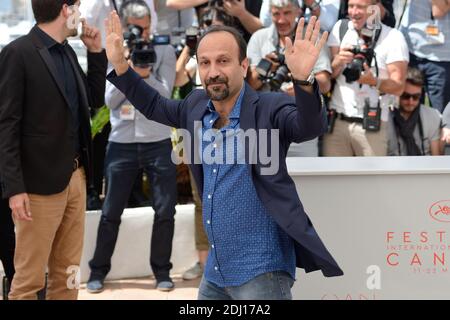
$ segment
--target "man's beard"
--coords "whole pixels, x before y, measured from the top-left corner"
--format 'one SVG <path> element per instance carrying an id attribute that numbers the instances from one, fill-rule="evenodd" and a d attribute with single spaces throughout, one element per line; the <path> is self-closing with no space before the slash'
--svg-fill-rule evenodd
<path id="1" fill-rule="evenodd" d="M 74 28 L 76 29 L 70 29 L 69 32 L 69 36 L 67 37 L 74 37 L 78 36 L 78 28 Z"/>
<path id="2" fill-rule="evenodd" d="M 205 83 L 206 91 L 209 98 L 214 101 L 222 101 L 229 97 L 230 92 L 228 83 L 228 79 L 225 77 L 217 77 L 215 78 L 211 78 L 206 80 Z M 216 89 L 211 89 L 210 86 L 214 84 L 223 84 L 225 88 L 219 87 L 214 88 Z"/>

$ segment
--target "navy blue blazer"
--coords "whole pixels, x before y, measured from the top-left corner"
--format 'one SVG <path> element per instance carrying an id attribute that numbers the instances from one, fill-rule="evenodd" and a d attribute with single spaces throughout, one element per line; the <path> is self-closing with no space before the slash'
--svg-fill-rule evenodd
<path id="1" fill-rule="evenodd" d="M 287 170 L 286 157 L 289 146 L 291 142 L 297 143 L 310 140 L 324 133 L 326 129 L 326 123 L 320 97 L 317 86 L 315 86 L 316 94 L 310 94 L 297 87 L 295 100 L 283 93 L 257 93 L 246 83 L 240 117 L 240 128 L 244 130 L 253 129 L 268 129 L 271 136 L 271 129 L 279 129 L 276 135 L 280 145 L 278 154 L 279 170 L 273 175 L 260 174 L 262 169 L 268 166 L 258 158 L 257 163 L 248 161 L 252 177 L 258 196 L 278 224 L 295 241 L 296 263 L 297 267 L 302 268 L 307 272 L 319 270 L 327 277 L 344 275 L 342 271 L 320 239 L 305 211 L 297 193 L 295 185 Z M 201 197 L 203 189 L 203 172 L 201 164 L 195 164 L 194 159 L 196 152 L 192 152 L 195 134 L 194 121 L 201 121 L 207 109 L 207 103 L 209 99 L 204 90 L 194 90 L 183 100 L 173 100 L 164 98 L 144 81 L 130 68 L 126 73 L 118 77 L 113 70 L 106 78 L 126 95 L 128 100 L 147 118 L 172 127 L 186 129 L 191 135 L 191 144 L 183 146 L 191 159 L 190 167 Z M 253 154 L 246 145 L 246 155 Z"/>

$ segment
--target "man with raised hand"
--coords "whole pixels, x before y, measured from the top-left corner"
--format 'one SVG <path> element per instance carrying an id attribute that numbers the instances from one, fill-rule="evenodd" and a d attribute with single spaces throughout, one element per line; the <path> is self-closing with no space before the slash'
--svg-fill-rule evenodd
<path id="1" fill-rule="evenodd" d="M 317 87 L 314 83 L 311 73 L 327 37 L 327 32 L 319 39 L 320 23 L 313 17 L 303 37 L 304 19 L 300 20 L 294 44 L 290 39 L 286 39 L 286 59 L 295 84 L 295 99 L 284 94 L 272 93 L 256 93 L 244 80 L 249 65 L 246 55 L 246 44 L 242 37 L 235 29 L 223 26 L 213 26 L 200 38 L 197 49 L 199 71 L 204 90 L 195 90 L 186 99 L 179 101 L 164 98 L 142 80 L 129 66 L 123 55 L 123 39 L 119 17 L 113 12 L 108 22 L 107 55 L 115 70 L 107 77 L 141 113 L 150 119 L 183 130 L 183 139 L 187 139 L 184 152 L 190 160 L 192 172 L 203 200 L 203 219 L 210 246 L 206 267 L 199 291 L 199 299 L 292 299 L 291 288 L 294 282 L 296 266 L 304 268 L 306 272 L 321 270 L 325 276 L 338 276 L 344 274 L 318 236 L 300 201 L 293 181 L 288 174 L 285 159 L 290 143 L 312 139 L 324 132 L 326 127 L 322 114 L 323 110 Z M 260 149 L 271 150 L 271 168 L 267 168 L 267 159 L 260 155 L 254 158 L 257 145 Z M 247 144 L 238 137 L 255 132 L 256 142 Z M 240 161 L 233 150 L 244 150 L 245 162 Z M 264 145 L 269 137 L 272 143 Z M 199 162 L 199 153 L 204 155 Z"/>

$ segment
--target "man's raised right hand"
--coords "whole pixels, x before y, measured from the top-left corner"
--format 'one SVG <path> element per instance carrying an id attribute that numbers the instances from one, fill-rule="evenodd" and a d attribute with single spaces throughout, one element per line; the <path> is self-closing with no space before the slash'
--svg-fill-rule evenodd
<path id="1" fill-rule="evenodd" d="M 120 19 L 116 11 L 111 11 L 109 19 L 105 19 L 106 35 L 106 51 L 109 62 L 113 65 L 117 75 L 119 76 L 123 74 L 128 70 L 129 66 L 127 61 L 125 57 L 124 41 Z"/>

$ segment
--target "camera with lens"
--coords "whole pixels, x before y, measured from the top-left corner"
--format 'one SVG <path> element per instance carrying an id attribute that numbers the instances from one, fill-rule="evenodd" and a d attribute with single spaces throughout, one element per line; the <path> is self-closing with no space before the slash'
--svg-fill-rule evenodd
<path id="1" fill-rule="evenodd" d="M 198 27 L 190 27 L 186 29 L 185 34 L 185 45 L 190 48 L 189 49 L 189 53 L 191 57 L 195 55 L 195 52 L 201 33 Z"/>
<path id="2" fill-rule="evenodd" d="M 170 39 L 170 44 L 174 47 L 177 58 L 179 57 L 185 46 L 188 46 L 190 50 L 189 54 L 192 56 L 195 54 L 195 50 L 197 46 L 198 40 L 201 34 L 201 32 L 198 27 L 191 26 L 186 29 L 180 28 L 175 28 L 171 30 L 171 35 L 167 35 Z"/>
<path id="3" fill-rule="evenodd" d="M 366 62 L 368 66 L 370 66 L 374 57 L 374 49 L 376 42 L 373 38 L 376 38 L 376 33 L 378 29 L 363 28 L 361 31 L 361 40 L 360 45 L 353 47 L 351 51 L 354 55 L 354 57 L 351 63 L 347 65 L 343 72 L 347 83 L 351 83 L 360 79 L 361 74 L 364 70 L 364 65 Z"/>
<path id="4" fill-rule="evenodd" d="M 284 54 L 279 52 L 275 51 L 276 56 L 276 60 L 279 65 L 275 72 L 271 71 L 273 64 L 270 60 L 264 58 L 260 61 L 256 67 L 256 71 L 257 71 L 261 80 L 265 83 L 269 84 L 272 91 L 279 91 L 283 83 L 290 81 L 289 70 L 285 62 L 285 58 Z"/>
<path id="5" fill-rule="evenodd" d="M 156 61 L 156 53 L 154 49 L 153 43 L 148 40 L 150 39 L 146 39 L 142 38 L 143 30 L 140 26 L 130 24 L 128 27 L 128 31 L 124 33 L 124 38 L 129 49 L 130 53 L 130 58 L 134 66 L 141 68 L 147 68 L 153 66 Z"/>

